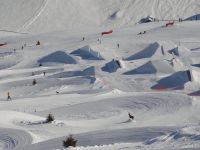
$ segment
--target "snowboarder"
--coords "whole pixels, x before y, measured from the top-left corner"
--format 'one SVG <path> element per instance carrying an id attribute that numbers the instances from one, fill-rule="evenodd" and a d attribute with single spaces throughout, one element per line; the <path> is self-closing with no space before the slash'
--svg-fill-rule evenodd
<path id="1" fill-rule="evenodd" d="M 7 100 L 11 100 L 11 97 L 9 91 L 7 94 Z"/>
<path id="2" fill-rule="evenodd" d="M 131 112 L 128 112 L 129 118 L 130 120 L 134 120 L 134 116 L 129 113 Z"/>

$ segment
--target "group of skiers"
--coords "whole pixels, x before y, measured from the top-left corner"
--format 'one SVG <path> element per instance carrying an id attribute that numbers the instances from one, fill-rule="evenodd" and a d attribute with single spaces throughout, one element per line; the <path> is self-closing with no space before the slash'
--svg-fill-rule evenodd
<path id="1" fill-rule="evenodd" d="M 23 49 L 28 45 L 26 43 L 21 46 L 21 50 L 25 50 Z M 35 45 L 37 46 L 41 45 L 41 42 L 38 40 Z M 14 48 L 13 51 L 16 52 L 16 48 Z"/>
<path id="2" fill-rule="evenodd" d="M 128 116 L 130 120 L 134 120 L 134 116 L 129 112 L 128 111 Z M 10 92 L 7 92 L 7 100 L 11 100 Z M 36 79 L 33 79 L 32 85 L 36 85 L 37 84 Z M 22 51 L 26 46 L 26 44 L 24 44 L 21 48 Z M 40 41 L 37 41 L 36 45 L 40 45 L 41 44 Z M 97 41 L 101 44 L 101 39 L 100 41 L 99 37 Z M 43 73 L 44 77 L 46 74 L 45 70 Z M 84 38 L 83 36 L 82 41 L 85 41 L 85 37 Z M 117 45 L 117 48 L 119 48 L 119 42 Z M 41 62 L 39 65 L 40 66 L 42 66 Z M 33 71 L 32 74 L 33 75 L 35 75 Z M 14 53 L 16 50 L 17 49 L 14 49 Z M 57 94 L 60 92 L 56 91 Z"/>
<path id="3" fill-rule="evenodd" d="M 7 92 L 7 100 L 11 100 L 10 92 Z M 36 79 L 34 79 L 33 78 L 32 85 L 36 85 L 37 83 Z M 43 75 L 46 76 L 46 72 L 44 70 Z M 33 71 L 32 74 L 33 77 L 35 75 Z"/>
<path id="4" fill-rule="evenodd" d="M 99 43 L 100 45 L 102 43 L 100 38 L 97 39 L 97 40 Z M 85 37 L 82 37 L 82 41 L 85 41 Z M 119 42 L 117 45 L 117 48 L 119 48 Z M 145 32 L 146 32 L 146 31 L 145 30 Z"/>
<path id="5" fill-rule="evenodd" d="M 146 34 L 146 31 L 142 31 L 144 32 L 139 32 L 138 35 L 145 34 Z"/>

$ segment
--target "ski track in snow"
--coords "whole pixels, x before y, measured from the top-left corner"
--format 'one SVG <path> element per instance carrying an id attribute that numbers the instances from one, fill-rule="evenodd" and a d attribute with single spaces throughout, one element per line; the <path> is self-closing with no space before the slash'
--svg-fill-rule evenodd
<path id="1" fill-rule="evenodd" d="M 29 20 L 25 22 L 23 26 L 19 29 L 16 31 L 20 32 L 26 29 L 32 24 L 35 22 L 33 21 L 36 21 L 39 16 L 44 12 L 46 7 L 47 7 L 48 3 L 48 0 L 43 0 L 43 1 L 40 7 Z"/>
<path id="2" fill-rule="evenodd" d="M 23 131 L 11 129 L 8 129 L 0 128 L 0 149 L 4 150 L 9 149 L 14 149 L 14 148 L 30 144 L 32 143 L 32 137 L 27 133 Z"/>

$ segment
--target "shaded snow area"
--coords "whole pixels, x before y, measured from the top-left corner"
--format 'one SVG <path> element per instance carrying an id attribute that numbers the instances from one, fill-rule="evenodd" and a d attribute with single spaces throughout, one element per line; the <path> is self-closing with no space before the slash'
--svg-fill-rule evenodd
<path id="1" fill-rule="evenodd" d="M 200 144 L 200 35 L 199 30 L 200 22 L 199 9 L 200 1 L 196 0 L 63 0 L 27 0 L 4 0 L 0 0 L 0 127 L 0 150 L 200 150 Z M 63 144 L 70 135 L 76 140 L 76 147 L 64 147 Z"/>

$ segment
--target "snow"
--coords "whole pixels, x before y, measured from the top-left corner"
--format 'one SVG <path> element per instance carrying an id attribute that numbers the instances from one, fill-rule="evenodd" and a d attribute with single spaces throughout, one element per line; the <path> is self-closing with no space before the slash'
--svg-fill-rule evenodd
<path id="1" fill-rule="evenodd" d="M 198 9 L 199 1 L 193 0 L 162 0 L 124 0 L 36 0 L 26 0 L 6 1 L 0 0 L 0 43 L 8 43 L 0 48 L 0 150 L 14 149 L 19 150 L 64 150 L 62 142 L 71 134 L 77 141 L 77 147 L 65 148 L 73 150 L 146 150 L 150 149 L 157 150 L 161 149 L 168 150 L 182 150 L 189 149 L 196 150 L 200 149 L 200 95 L 199 42 L 200 38 L 199 29 L 200 22 L 189 20 L 199 14 Z M 137 23 L 146 16 L 152 16 L 161 21 L 142 24 Z M 51 113 L 56 118 L 53 122 L 47 123 L 45 118 Z M 167 20 L 175 20 L 174 25 L 166 27 Z M 100 32 L 112 30 L 112 34 L 102 36 Z M 134 120 L 130 119 L 128 113 L 134 115 Z M 6 99 L 9 91 L 12 100 Z M 184 22 L 178 22 L 178 18 L 183 18 Z M 35 45 L 39 39 L 42 45 Z M 36 84 L 32 85 L 35 79 Z"/>

